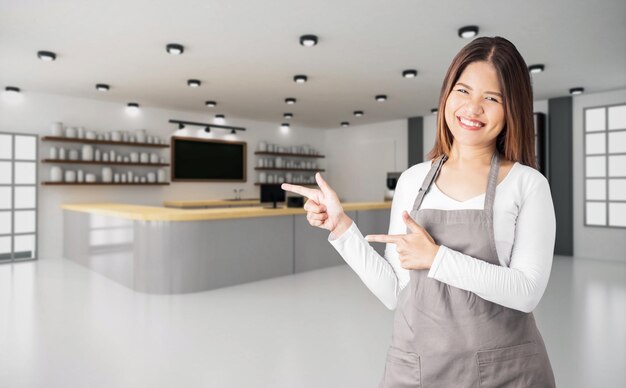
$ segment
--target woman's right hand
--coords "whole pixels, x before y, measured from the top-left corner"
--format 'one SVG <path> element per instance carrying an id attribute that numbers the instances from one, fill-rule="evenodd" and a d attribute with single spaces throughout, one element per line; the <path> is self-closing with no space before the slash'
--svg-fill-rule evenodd
<path id="1" fill-rule="evenodd" d="M 310 225 L 331 231 L 334 234 L 338 237 L 351 226 L 352 221 L 345 213 L 335 192 L 322 177 L 320 173 L 316 173 L 315 178 L 320 189 L 314 189 L 301 186 L 284 183 L 280 186 L 283 190 L 288 191 L 302 195 L 308 198 L 303 209 L 307 211 L 307 219 Z"/>

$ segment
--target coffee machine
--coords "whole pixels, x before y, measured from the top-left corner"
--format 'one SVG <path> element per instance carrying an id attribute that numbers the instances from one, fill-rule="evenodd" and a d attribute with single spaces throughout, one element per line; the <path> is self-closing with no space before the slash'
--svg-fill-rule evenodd
<path id="1" fill-rule="evenodd" d="M 387 175 L 386 184 L 387 190 L 385 190 L 385 195 L 384 200 L 387 201 L 391 201 L 393 198 L 396 186 L 399 178 L 401 174 L 401 172 L 388 172 Z"/>

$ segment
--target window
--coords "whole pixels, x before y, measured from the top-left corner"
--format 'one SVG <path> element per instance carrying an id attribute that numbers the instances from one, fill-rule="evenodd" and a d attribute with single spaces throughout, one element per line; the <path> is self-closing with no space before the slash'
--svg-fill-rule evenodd
<path id="1" fill-rule="evenodd" d="M 589 226 L 598 226 L 626 228 L 626 104 L 588 108 L 584 109 L 584 138 L 583 142 L 584 160 L 584 205 L 584 225 Z"/>
<path id="2" fill-rule="evenodd" d="M 0 133 L 0 263 L 33 259 L 37 257 L 37 186 L 38 178 L 37 173 L 38 135 Z"/>

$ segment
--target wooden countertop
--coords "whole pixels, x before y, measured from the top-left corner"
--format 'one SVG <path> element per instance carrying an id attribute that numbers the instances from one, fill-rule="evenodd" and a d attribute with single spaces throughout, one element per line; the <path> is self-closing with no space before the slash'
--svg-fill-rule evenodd
<path id="1" fill-rule="evenodd" d="M 290 208 L 268 209 L 260 206 L 204 209 L 181 209 L 113 203 L 92 203 L 88 204 L 62 204 L 62 209 L 66 210 L 106 215 L 141 221 L 189 221 L 212 220 L 295 215 L 306 214 L 303 208 Z M 345 211 L 382 210 L 391 208 L 391 202 L 357 202 L 341 204 Z"/>
<path id="2" fill-rule="evenodd" d="M 184 208 L 212 207 L 227 206 L 232 206 L 234 205 L 239 206 L 246 205 L 251 206 L 256 205 L 260 205 L 259 197 L 255 199 L 235 200 L 204 200 L 182 201 L 166 201 L 162 204 L 167 207 Z"/>

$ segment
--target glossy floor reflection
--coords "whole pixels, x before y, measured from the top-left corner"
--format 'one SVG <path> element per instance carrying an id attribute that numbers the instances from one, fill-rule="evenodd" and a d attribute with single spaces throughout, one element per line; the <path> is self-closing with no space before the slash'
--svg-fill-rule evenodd
<path id="1" fill-rule="evenodd" d="M 382 373 L 385 354 L 390 338 L 393 314 L 372 296 L 346 265 L 201 293 L 172 296 L 147 295 L 136 293 L 67 260 L 42 260 L 34 262 L 0 266 L 0 387 L 297 387 L 376 387 Z M 535 314 L 550 354 L 559 387 L 621 387 L 626 385 L 626 264 L 556 257 L 548 290 Z"/>

